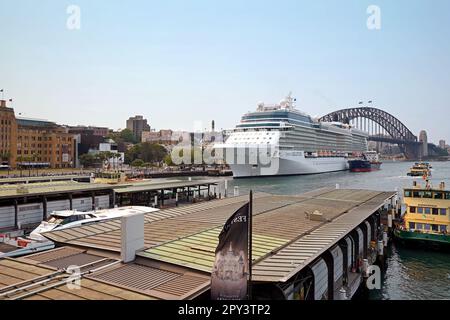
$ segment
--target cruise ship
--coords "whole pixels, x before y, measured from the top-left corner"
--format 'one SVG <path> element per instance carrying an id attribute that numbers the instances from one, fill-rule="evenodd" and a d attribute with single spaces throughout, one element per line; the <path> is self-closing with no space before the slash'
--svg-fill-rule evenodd
<path id="1" fill-rule="evenodd" d="M 270 105 L 259 103 L 256 111 L 245 114 L 238 125 L 231 131 L 224 143 L 216 144 L 213 148 L 222 152 L 221 156 L 230 167 L 235 178 L 266 176 L 314 174 L 347 170 L 349 157 L 360 155 L 367 150 L 367 134 L 347 124 L 335 122 L 320 122 L 295 108 L 295 100 L 290 94 L 278 104 Z"/>

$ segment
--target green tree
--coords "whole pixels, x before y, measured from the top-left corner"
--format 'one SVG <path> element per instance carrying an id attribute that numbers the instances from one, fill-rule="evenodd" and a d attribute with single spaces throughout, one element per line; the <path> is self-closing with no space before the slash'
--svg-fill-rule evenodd
<path id="1" fill-rule="evenodd" d="M 141 149 L 141 145 L 139 144 L 133 146 L 125 152 L 125 163 L 130 164 L 136 159 L 139 158 Z"/>
<path id="2" fill-rule="evenodd" d="M 168 152 L 167 151 L 162 145 L 156 144 L 147 143 L 143 143 L 141 144 L 140 157 L 138 157 L 142 159 L 146 162 L 156 163 L 157 162 L 159 163 L 163 161 Z"/>
<path id="3" fill-rule="evenodd" d="M 3 161 L 7 161 L 9 162 L 11 157 L 11 153 L 8 151 L 1 153 L 0 156 L 0 160 Z"/>
<path id="4" fill-rule="evenodd" d="M 144 161 L 141 159 L 135 159 L 131 164 L 132 167 L 142 167 L 144 165 Z"/>
<path id="5" fill-rule="evenodd" d="M 172 160 L 172 158 L 170 154 L 166 155 L 164 159 L 164 163 L 168 166 L 174 166 L 174 164 Z"/>
<path id="6" fill-rule="evenodd" d="M 120 133 L 119 137 L 124 141 L 126 142 L 133 143 L 133 144 L 138 142 L 134 136 L 133 132 L 129 129 L 123 129 Z"/>
<path id="7" fill-rule="evenodd" d="M 81 164 L 85 167 L 92 167 L 96 165 L 97 164 L 99 160 L 97 157 L 90 153 L 88 153 L 81 155 L 79 158 Z"/>

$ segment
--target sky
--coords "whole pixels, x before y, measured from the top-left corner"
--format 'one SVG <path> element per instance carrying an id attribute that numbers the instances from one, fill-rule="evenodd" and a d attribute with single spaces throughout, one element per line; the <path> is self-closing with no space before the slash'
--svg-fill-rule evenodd
<path id="1" fill-rule="evenodd" d="M 268 1 L 208 0 L 125 0 L 0 0 L 0 88 L 4 89 L 6 99 L 12 98 L 15 111 L 26 117 L 48 119 L 61 124 L 106 126 L 116 129 L 125 127 L 126 119 L 137 114 L 144 115 L 154 129 L 193 130 L 199 120 L 206 129 L 214 119 L 217 128 L 232 128 L 238 123 L 243 113 L 256 109 L 257 102 L 276 103 L 292 91 L 297 100 L 297 108 L 313 116 L 321 116 L 339 109 L 357 106 L 358 101 L 373 100 L 373 106 L 393 114 L 417 135 L 421 129 L 427 130 L 429 139 L 436 143 L 441 139 L 450 140 L 450 0 L 325 0 L 311 1 L 289 0 Z M 366 11 L 371 4 L 380 8 L 380 29 L 369 29 L 366 22 L 372 15 Z M 73 4 L 80 9 L 79 29 L 66 27 L 75 15 L 66 11 Z"/>

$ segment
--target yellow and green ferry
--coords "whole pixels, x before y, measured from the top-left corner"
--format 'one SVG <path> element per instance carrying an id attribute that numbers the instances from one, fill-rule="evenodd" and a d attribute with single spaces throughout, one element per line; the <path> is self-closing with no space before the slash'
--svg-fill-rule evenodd
<path id="1" fill-rule="evenodd" d="M 427 177 L 431 176 L 431 168 L 432 168 L 430 164 L 425 162 L 420 162 L 422 163 L 415 163 L 410 169 L 410 171 L 406 174 L 409 176 L 418 176 Z"/>
<path id="2" fill-rule="evenodd" d="M 406 207 L 406 211 L 401 222 L 394 231 L 394 236 L 403 243 L 413 243 L 450 248 L 450 190 L 445 190 L 445 184 L 441 183 L 439 188 L 433 188 L 427 179 L 425 187 L 414 181 L 413 188 L 404 188 L 403 202 Z"/>

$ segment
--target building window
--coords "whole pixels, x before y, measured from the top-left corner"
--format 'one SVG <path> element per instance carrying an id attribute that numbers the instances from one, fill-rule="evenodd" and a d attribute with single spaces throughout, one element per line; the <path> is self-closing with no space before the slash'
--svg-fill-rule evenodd
<path id="1" fill-rule="evenodd" d="M 441 192 L 435 192 L 434 194 L 434 198 L 437 199 L 443 199 L 443 193 Z"/>
<path id="2" fill-rule="evenodd" d="M 431 191 L 427 191 L 423 193 L 423 198 L 432 198 L 432 192 Z"/>
<path id="3" fill-rule="evenodd" d="M 447 211 L 447 209 L 443 208 L 441 209 L 440 210 L 440 215 L 446 215 Z"/>
<path id="4" fill-rule="evenodd" d="M 416 213 L 416 207 L 411 206 L 410 209 L 410 213 Z"/>
<path id="5" fill-rule="evenodd" d="M 415 223 L 413 222 L 409 222 L 409 229 L 415 229 Z"/>

